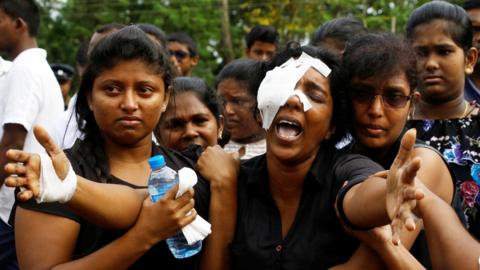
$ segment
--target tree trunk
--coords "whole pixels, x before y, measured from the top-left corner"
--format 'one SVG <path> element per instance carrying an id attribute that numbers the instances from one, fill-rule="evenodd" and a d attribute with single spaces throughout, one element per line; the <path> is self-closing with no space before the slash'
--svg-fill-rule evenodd
<path id="1" fill-rule="evenodd" d="M 229 8 L 228 0 L 221 0 L 222 15 L 221 19 L 222 31 L 222 42 L 225 47 L 224 54 L 224 62 L 225 64 L 233 60 L 234 60 L 234 55 L 230 29 Z"/>

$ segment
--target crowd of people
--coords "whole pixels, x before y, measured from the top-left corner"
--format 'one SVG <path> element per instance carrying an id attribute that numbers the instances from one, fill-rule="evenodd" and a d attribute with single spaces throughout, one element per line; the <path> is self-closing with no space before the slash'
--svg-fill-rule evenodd
<path id="1" fill-rule="evenodd" d="M 0 52 L 11 61 L 0 58 L 0 168 L 0 257 L 0 269 L 350 269 L 480 269 L 480 75 L 479 44 L 480 0 L 466 0 L 463 7 L 443 1 L 433 1 L 416 8 L 407 19 L 405 36 L 369 31 L 357 17 L 340 17 L 322 24 L 311 36 L 310 45 L 301 46 L 297 41 L 282 42 L 274 27 L 255 25 L 245 37 L 245 57 L 228 63 L 220 71 L 212 88 L 201 78 L 190 76 L 200 59 L 195 40 L 185 32 L 166 34 L 158 27 L 144 22 L 128 26 L 113 22 L 95 29 L 88 43 L 79 45 L 75 66 L 46 63 L 46 51 L 37 47 L 40 11 L 34 0 L 0 0 Z M 177 171 L 185 167 L 196 170 L 198 183 L 177 197 L 178 185 L 171 189 L 156 203 L 151 202 L 147 188 L 150 171 L 149 158 L 161 154 L 169 167 Z M 201 252 L 186 259 L 175 259 L 165 241 L 199 216 L 211 223 L 211 233 L 203 241 Z M 78 91 L 71 90 L 74 73 L 81 77 Z"/>

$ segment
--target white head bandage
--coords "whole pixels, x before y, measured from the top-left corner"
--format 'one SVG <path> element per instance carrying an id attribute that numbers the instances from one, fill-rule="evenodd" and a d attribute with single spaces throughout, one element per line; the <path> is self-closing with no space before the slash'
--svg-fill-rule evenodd
<path id="1" fill-rule="evenodd" d="M 295 59 L 293 57 L 280 66 L 268 72 L 259 87 L 257 98 L 258 106 L 262 117 L 264 129 L 268 129 L 272 123 L 280 107 L 283 106 L 292 95 L 297 95 L 303 105 L 304 111 L 310 110 L 311 105 L 308 99 L 301 90 L 295 90 L 296 85 L 310 67 L 312 67 L 324 76 L 328 77 L 331 71 L 329 67 L 319 59 L 314 58 L 303 52 L 299 58 Z"/>

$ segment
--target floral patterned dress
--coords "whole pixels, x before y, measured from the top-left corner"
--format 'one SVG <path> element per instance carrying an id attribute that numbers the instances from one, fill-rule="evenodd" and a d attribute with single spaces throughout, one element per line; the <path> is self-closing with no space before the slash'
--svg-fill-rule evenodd
<path id="1" fill-rule="evenodd" d="M 460 197 L 462 202 L 462 207 L 467 223 L 467 228 L 473 236 L 480 240 L 480 115 L 465 118 L 444 120 L 417 120 L 409 121 L 408 126 L 416 128 L 417 132 L 417 138 L 440 151 L 448 162 L 455 175 L 456 185 L 456 191 Z"/>

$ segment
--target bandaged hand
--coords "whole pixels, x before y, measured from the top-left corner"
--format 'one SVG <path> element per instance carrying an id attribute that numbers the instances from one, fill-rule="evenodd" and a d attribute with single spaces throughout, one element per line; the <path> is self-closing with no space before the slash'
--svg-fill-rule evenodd
<path id="1" fill-rule="evenodd" d="M 66 156 L 63 152 L 54 142 L 47 132 L 42 128 L 37 125 L 34 129 L 35 137 L 45 149 L 48 154 L 36 154 L 23 151 L 10 149 L 6 152 L 7 157 L 11 162 L 6 165 L 4 169 L 9 175 L 5 181 L 6 185 L 12 187 L 18 187 L 22 190 L 17 194 L 19 200 L 24 201 L 35 198 L 38 203 L 45 202 L 57 202 L 66 203 L 72 198 L 75 192 L 77 183 L 77 178 Z"/>

